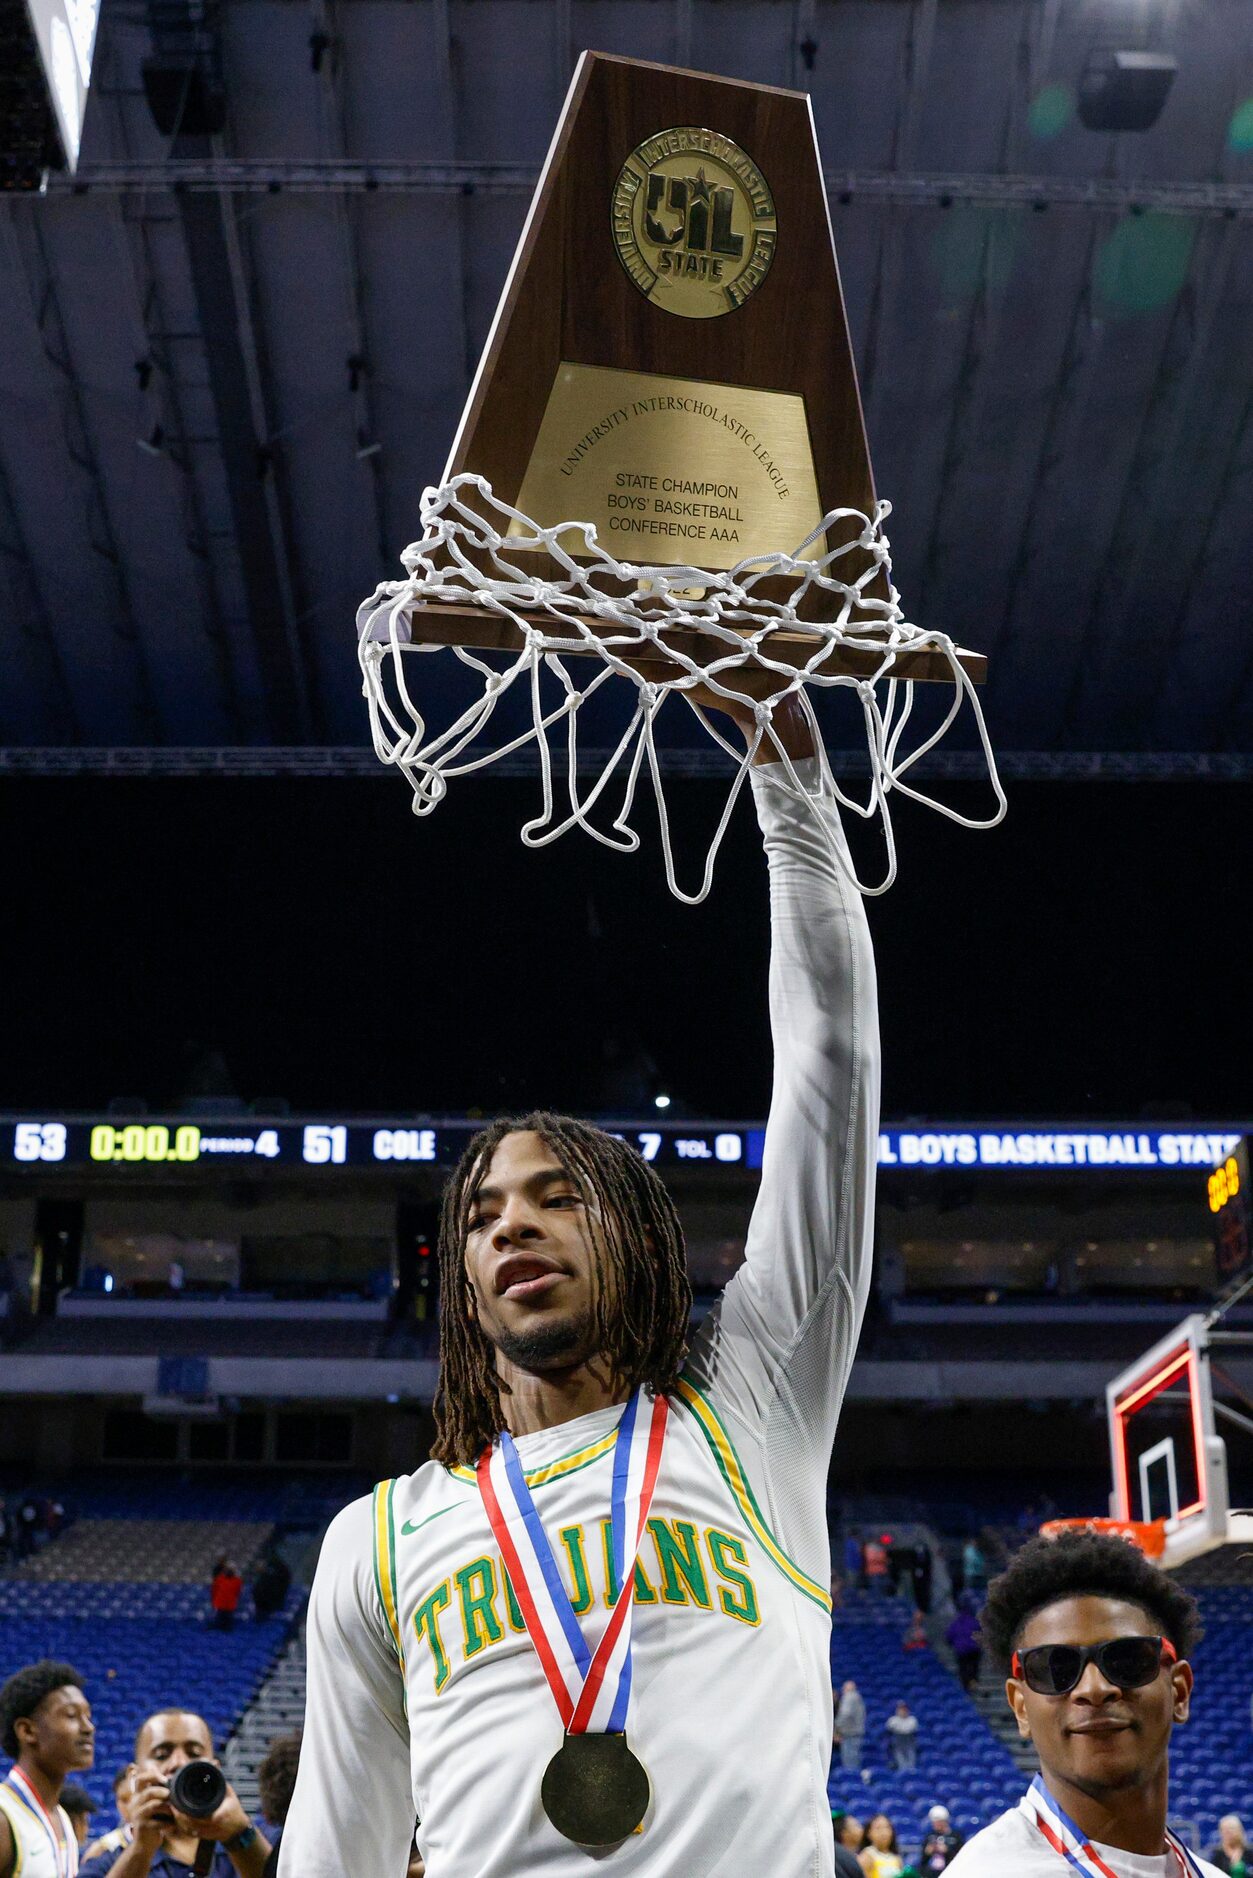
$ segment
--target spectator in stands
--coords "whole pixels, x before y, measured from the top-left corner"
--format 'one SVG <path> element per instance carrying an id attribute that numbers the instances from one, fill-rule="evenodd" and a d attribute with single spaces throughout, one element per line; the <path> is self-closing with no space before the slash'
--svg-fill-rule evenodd
<path id="1" fill-rule="evenodd" d="M 47 1871 L 50 1833 L 57 1840 L 53 1858 L 58 1869 L 74 1870 L 78 1847 L 74 1827 L 58 1803 L 68 1775 L 91 1767 L 94 1754 L 94 1732 L 89 1705 L 78 1672 L 69 1664 L 45 1659 L 16 1672 L 0 1688 L 0 1749 L 15 1762 L 0 1786 L 0 1878 L 15 1878 L 19 1871 Z"/>
<path id="2" fill-rule="evenodd" d="M 129 1813 L 133 1841 L 118 1855 L 106 1852 L 81 1866 L 78 1878 L 191 1878 L 200 1841 L 210 1841 L 214 1848 L 206 1878 L 261 1878 L 271 1849 L 268 1840 L 249 1819 L 231 1786 L 218 1810 L 206 1819 L 192 1819 L 174 1812 L 169 1805 L 169 1784 L 179 1769 L 195 1759 L 217 1761 L 211 1732 L 202 1718 L 188 1711 L 172 1709 L 155 1712 L 145 1721 L 137 1736 Z"/>
<path id="3" fill-rule="evenodd" d="M 880 1539 L 871 1538 L 866 1541 L 863 1548 L 865 1579 L 872 1589 L 890 1593 L 892 1587 L 889 1576 L 888 1548 L 890 1544 L 890 1536 L 886 1535 Z"/>
<path id="4" fill-rule="evenodd" d="M 986 1588 L 988 1575 L 986 1558 L 976 1537 L 972 1536 L 965 1541 L 962 1552 L 962 1571 L 963 1589 L 975 1593 L 980 1593 Z"/>
<path id="5" fill-rule="evenodd" d="M 941 1804 L 935 1804 L 928 1811 L 928 1830 L 921 1849 L 921 1867 L 924 1875 L 944 1872 L 963 1843 L 962 1837 L 952 1825 L 949 1809 Z"/>
<path id="6" fill-rule="evenodd" d="M 89 1837 L 91 1816 L 98 1808 L 86 1789 L 76 1783 L 67 1783 L 62 1789 L 60 1800 L 61 1808 L 69 1817 L 79 1847 L 85 1846 Z"/>
<path id="7" fill-rule="evenodd" d="M 893 1823 L 886 1813 L 878 1813 L 871 1818 L 866 1829 L 866 1843 L 860 1854 L 861 1869 L 871 1878 L 897 1878 L 904 1868 Z"/>
<path id="8" fill-rule="evenodd" d="M 834 1729 L 836 1741 L 840 1746 L 841 1764 L 845 1770 L 856 1771 L 861 1768 L 866 1722 L 865 1704 L 855 1681 L 851 1679 L 844 1681 L 836 1709 Z"/>
<path id="9" fill-rule="evenodd" d="M 849 1580 L 864 1588 L 866 1584 L 864 1550 L 862 1541 L 857 1531 L 851 1528 L 845 1536 L 844 1546 L 845 1573 Z"/>
<path id="10" fill-rule="evenodd" d="M 900 1594 L 903 1586 L 911 1580 L 914 1560 L 914 1547 L 911 1541 L 901 1541 L 890 1535 L 884 1535 L 888 1551 L 889 1575 L 894 1594 Z"/>
<path id="11" fill-rule="evenodd" d="M 279 1844 L 290 1806 L 298 1769 L 301 1737 L 297 1731 L 273 1739 L 258 1770 L 258 1785 L 262 1812 L 268 1826 L 274 1828 L 270 1835 L 272 1850 L 265 1869 L 265 1878 L 277 1874 Z"/>
<path id="12" fill-rule="evenodd" d="M 1075 1532 L 1028 1542 L 992 1585 L 982 1616 L 984 1635 L 995 1660 L 1010 1671 L 1005 1693 L 1022 1737 L 1033 1744 L 1042 1767 L 1023 1800 L 966 1843 L 947 1870 L 957 1878 L 1061 1878 L 1067 1865 L 1085 1872 L 1103 1871 L 1119 1878 L 1159 1871 L 1209 1876 L 1217 1869 L 1187 1853 L 1167 1830 L 1169 1746 L 1174 1726 L 1187 1722 L 1194 1677 L 1188 1660 L 1202 1632 L 1195 1600 L 1125 1539 L 1106 1534 Z"/>
<path id="13" fill-rule="evenodd" d="M 107 1853 L 113 1858 L 131 1842 L 133 1835 L 128 1822 L 133 1770 L 131 1764 L 119 1769 L 113 1780 L 114 1801 L 119 1821 L 118 1825 L 85 1848 L 80 1863 L 85 1864 Z"/>
<path id="14" fill-rule="evenodd" d="M 221 1557 L 214 1566 L 211 1585 L 211 1603 L 214 1614 L 214 1627 L 226 1630 L 232 1628 L 243 1590 L 243 1580 L 236 1566 L 228 1559 Z"/>
<path id="15" fill-rule="evenodd" d="M 33 1496 L 27 1495 L 19 1504 L 16 1523 L 15 1546 L 16 1557 L 20 1561 L 26 1559 L 34 1552 L 36 1544 L 36 1530 L 39 1516 L 37 1503 Z"/>
<path id="16" fill-rule="evenodd" d="M 925 1615 L 921 1609 L 915 1609 L 913 1616 L 903 1638 L 903 1648 L 908 1652 L 924 1650 L 930 1647 Z"/>
<path id="17" fill-rule="evenodd" d="M 932 1578 L 933 1564 L 930 1547 L 920 1540 L 913 1548 L 913 1559 L 911 1575 L 912 1591 L 914 1601 L 921 1613 L 926 1614 L 931 1611 Z"/>
<path id="18" fill-rule="evenodd" d="M 901 1700 L 896 1705 L 895 1712 L 888 1719 L 885 1725 L 889 1738 L 889 1750 L 892 1763 L 896 1771 L 910 1771 L 917 1767 L 918 1720 L 905 1701 Z"/>
<path id="19" fill-rule="evenodd" d="M 836 1878 L 861 1878 L 862 1869 L 858 1857 L 844 1842 L 842 1835 L 848 1816 L 841 1807 L 832 1812 L 832 1821 L 834 1841 L 834 1857 Z"/>
<path id="20" fill-rule="evenodd" d="M 857 1856 L 865 1845 L 865 1830 L 861 1820 L 845 1811 L 840 1817 L 840 1823 L 837 1835 L 839 1843 Z"/>
<path id="21" fill-rule="evenodd" d="M 265 1548 L 253 1580 L 252 1592 L 255 1615 L 259 1619 L 263 1619 L 281 1610 L 290 1589 L 292 1575 L 290 1565 L 271 1541 Z"/>
<path id="22" fill-rule="evenodd" d="M 1228 1814 L 1219 1820 L 1219 1843 L 1210 1851 L 1209 1858 L 1218 1871 L 1229 1874 L 1231 1878 L 1249 1878 L 1253 1871 L 1253 1860 L 1249 1854 L 1244 1827 L 1238 1814 Z"/>
<path id="23" fill-rule="evenodd" d="M 972 1594 L 964 1590 L 959 1596 L 957 1613 L 945 1631 L 946 1639 L 954 1653 L 962 1686 L 968 1692 L 972 1690 L 979 1678 L 982 1652 L 981 1628 L 974 1609 Z"/>

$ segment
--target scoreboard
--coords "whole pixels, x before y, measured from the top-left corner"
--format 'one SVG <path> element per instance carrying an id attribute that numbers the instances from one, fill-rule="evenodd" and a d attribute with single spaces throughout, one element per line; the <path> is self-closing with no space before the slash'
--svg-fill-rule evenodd
<path id="1" fill-rule="evenodd" d="M 335 1115 L 277 1119 L 247 1115 L 147 1118 L 91 1115 L 53 1116 L 0 1114 L 0 1173 L 35 1174 L 59 1166 L 69 1170 L 166 1168 L 171 1172 L 231 1166 L 262 1176 L 270 1170 L 395 1168 L 407 1164 L 447 1167 L 455 1163 L 483 1121 L 464 1118 L 347 1118 Z M 1217 1216 L 1241 1179 L 1240 1207 L 1248 1187 L 1246 1124 L 1212 1124 L 1203 1130 L 1088 1123 L 1039 1124 L 1019 1122 L 883 1126 L 876 1157 L 883 1173 L 924 1174 L 978 1169 L 1050 1179 L 1077 1172 L 1119 1176 L 1210 1169 L 1211 1209 Z M 660 1166 L 760 1171 L 766 1130 L 758 1123 L 644 1120 L 636 1117 L 604 1124 Z"/>
<path id="2" fill-rule="evenodd" d="M 376 1168 L 406 1164 L 454 1165 L 482 1122 L 469 1120 L 436 1122 L 319 1120 L 269 1121 L 257 1118 L 136 1120 L 79 1118 L 53 1119 L 0 1117 L 0 1166 L 37 1172 L 55 1165 L 85 1169 L 95 1167 L 168 1168 L 171 1173 L 196 1167 L 250 1167 L 258 1171 L 300 1168 Z M 649 1161 L 660 1164 L 760 1168 L 764 1129 L 707 1125 L 618 1125 L 615 1129 Z"/>
<path id="3" fill-rule="evenodd" d="M 1247 1275 L 1252 1262 L 1250 1239 L 1249 1139 L 1246 1135 L 1221 1161 L 1208 1176 L 1207 1197 L 1214 1233 L 1218 1283 L 1222 1287 L 1238 1283 Z"/>

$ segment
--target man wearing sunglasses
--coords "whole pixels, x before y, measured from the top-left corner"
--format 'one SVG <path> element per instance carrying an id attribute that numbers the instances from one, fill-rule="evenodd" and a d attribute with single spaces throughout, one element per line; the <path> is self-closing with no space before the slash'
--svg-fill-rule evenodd
<path id="1" fill-rule="evenodd" d="M 1193 1677 L 1188 1658 L 1202 1633 L 1196 1602 L 1129 1542 L 1114 1536 L 1083 1532 L 1029 1542 L 992 1586 L 980 1620 L 986 1649 L 1009 1672 L 1005 1692 L 1022 1737 L 1032 1740 L 1042 1768 L 1021 1802 L 969 1841 L 948 1869 L 947 1878 L 1066 1878 L 1068 1868 L 1096 1878 L 1210 1878 L 1216 1869 L 1195 1856 L 1167 1831 L 1168 1753 L 1173 1726 L 1187 1722 Z"/>

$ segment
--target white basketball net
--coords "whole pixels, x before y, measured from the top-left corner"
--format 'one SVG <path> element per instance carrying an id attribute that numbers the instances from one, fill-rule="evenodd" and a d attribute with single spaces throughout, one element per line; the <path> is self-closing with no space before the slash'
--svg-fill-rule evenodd
<path id="1" fill-rule="evenodd" d="M 853 509 L 832 510 L 796 551 L 748 559 L 727 571 L 621 562 L 605 551 L 589 523 L 542 526 L 496 498 L 486 480 L 463 474 L 422 494 L 422 538 L 402 553 L 407 579 L 382 583 L 358 611 L 359 654 L 376 755 L 404 772 L 414 793 L 413 812 L 428 815 L 444 797 L 451 779 L 483 769 L 533 742 L 539 759 L 543 808 L 520 832 L 527 846 L 546 846 L 577 824 L 601 843 L 628 852 L 641 845 L 631 819 L 641 772 L 646 762 L 657 805 L 668 886 L 692 905 L 705 898 L 730 814 L 763 739 L 775 744 L 783 786 L 809 797 L 772 724 L 773 711 L 788 696 L 800 698 L 813 730 L 823 792 L 860 817 L 881 816 L 887 852 L 887 872 L 876 886 L 859 880 L 844 848 L 831 839 L 833 857 L 862 894 L 882 894 L 895 878 L 897 861 L 888 797 L 895 791 L 971 829 L 999 823 L 1006 805 L 978 698 L 950 637 L 906 623 L 890 580 L 890 550 L 882 526 L 891 504 L 880 502 L 872 519 Z M 674 695 L 687 700 L 736 770 L 694 894 L 677 885 L 655 726 L 660 713 Z M 905 780 L 911 769 L 941 741 L 967 701 L 974 717 L 997 807 L 984 821 L 971 819 Z M 860 802 L 838 787 L 818 733 L 807 686 L 842 687 L 856 691 L 866 728 L 871 774 L 868 797 Z M 461 605 L 513 622 L 523 642 L 501 670 L 472 647 L 430 645 L 414 638 L 409 616 L 427 603 Z M 635 686 L 635 709 L 622 736 L 591 778 L 579 775 L 578 709 L 615 675 Z M 449 652 L 483 679 L 483 694 L 442 729 L 430 727 L 414 696 L 422 658 Z M 951 669 L 953 699 L 940 727 L 906 744 L 914 686 L 892 675 L 905 649 L 941 653 Z M 722 697 L 753 710 L 756 724 L 746 750 L 730 742 L 709 717 L 702 701 Z M 529 696 L 530 726 L 485 750 L 481 743 L 501 702 L 516 686 Z M 782 627 L 812 635 L 812 652 L 800 667 L 772 657 L 766 639 Z M 834 648 L 868 649 L 877 660 L 872 677 L 857 677 L 823 669 Z M 750 661 L 778 681 L 766 700 L 746 700 L 730 679 Z M 833 526 L 857 524 L 856 538 L 809 561 L 801 556 Z M 667 638 L 675 628 L 698 630 L 705 645 L 699 663 Z M 805 597 L 818 590 L 835 617 L 817 624 L 799 616 Z M 619 771 L 622 792 L 608 826 L 591 819 Z M 785 600 L 767 598 L 759 589 L 764 578 L 793 582 Z M 543 549 L 560 570 L 554 578 L 537 578 L 532 555 Z M 854 553 L 865 570 L 842 581 L 838 563 Z M 881 568 L 891 597 L 875 599 L 866 591 Z M 565 803 L 558 809 L 554 773 L 562 767 Z M 646 675 L 633 668 L 639 658 L 651 662 Z"/>

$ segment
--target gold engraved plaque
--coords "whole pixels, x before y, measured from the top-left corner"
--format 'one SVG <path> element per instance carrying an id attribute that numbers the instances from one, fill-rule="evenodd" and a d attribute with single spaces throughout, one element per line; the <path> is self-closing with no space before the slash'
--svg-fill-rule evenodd
<path id="1" fill-rule="evenodd" d="M 777 234 L 774 201 L 764 177 L 744 151 L 722 134 L 697 127 L 676 127 L 651 136 L 630 155 L 617 178 L 612 199 L 612 233 L 617 253 L 633 283 L 654 305 L 687 318 L 708 318 L 727 313 L 744 303 L 763 281 L 773 258 Z"/>
<path id="2" fill-rule="evenodd" d="M 745 559 L 780 552 L 793 553 L 822 519 L 804 401 L 799 395 L 561 362 L 515 506 L 546 528 L 565 521 L 594 523 L 600 542 L 617 560 L 726 569 Z M 827 550 L 822 535 L 804 551 L 811 559 Z M 561 545 L 573 553 L 574 542 L 566 535 Z"/>

